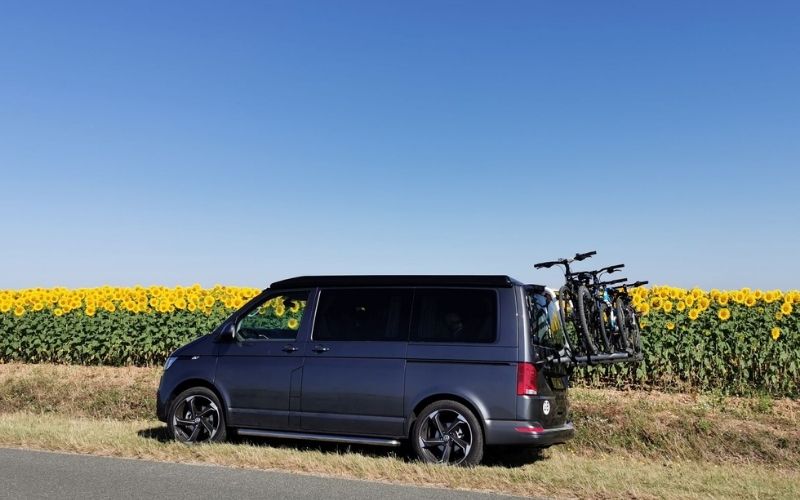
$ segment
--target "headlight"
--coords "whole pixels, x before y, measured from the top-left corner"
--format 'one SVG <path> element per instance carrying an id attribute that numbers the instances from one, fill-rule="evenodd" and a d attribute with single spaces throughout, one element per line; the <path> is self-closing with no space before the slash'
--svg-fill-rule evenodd
<path id="1" fill-rule="evenodd" d="M 172 356 L 171 356 L 167 358 L 167 359 L 164 366 L 164 371 L 168 370 L 172 364 L 176 361 L 177 358 Z"/>

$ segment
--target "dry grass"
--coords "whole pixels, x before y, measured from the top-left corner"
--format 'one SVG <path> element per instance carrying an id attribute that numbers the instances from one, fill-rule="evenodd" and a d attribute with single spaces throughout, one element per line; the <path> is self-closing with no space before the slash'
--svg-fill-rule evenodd
<path id="1" fill-rule="evenodd" d="M 468 469 L 427 466 L 390 450 L 263 440 L 218 445 L 186 446 L 164 440 L 164 426 L 152 420 L 155 388 L 160 374 L 160 368 L 120 368 L 12 364 L 0 365 L 0 445 L 170 461 L 206 463 L 261 469 L 276 469 L 353 478 L 530 495 L 591 497 L 750 498 L 797 498 L 800 494 L 800 438 L 797 427 L 800 405 L 798 401 L 586 389 L 576 389 L 571 392 L 577 436 L 570 444 L 553 448 L 531 463 L 519 462 L 497 453 L 489 456 L 489 465 Z"/>
<path id="2" fill-rule="evenodd" d="M 755 463 L 800 468 L 800 402 L 786 399 L 746 398 L 577 388 L 570 391 L 576 438 L 563 448 L 578 455 L 588 456 L 623 453 L 629 457 L 652 460 L 697 460 L 716 464 L 737 463 Z M 125 367 L 121 368 L 50 365 L 0 364 L 0 412 L 24 412 L 122 420 L 148 420 L 153 418 L 155 391 L 161 372 L 159 368 Z"/>
<path id="3" fill-rule="evenodd" d="M 511 467 L 500 464 L 467 469 L 426 465 L 395 456 L 386 450 L 350 449 L 331 446 L 300 446 L 268 441 L 213 445 L 189 446 L 163 441 L 163 424 L 150 421 L 123 421 L 70 418 L 58 415 L 34 415 L 26 413 L 0 414 L 0 445 L 113 456 L 193 463 L 215 464 L 258 469 L 285 470 L 343 477 L 453 488 L 484 490 L 523 495 L 593 498 L 631 497 L 640 498 L 742 498 L 797 498 L 800 494 L 800 474 L 796 469 L 775 467 L 758 464 L 730 464 L 712 465 L 689 461 L 665 462 L 610 455 L 584 456 L 571 454 L 567 449 L 554 450 L 532 464 Z"/>
<path id="4" fill-rule="evenodd" d="M 0 364 L 0 412 L 27 411 L 37 413 L 55 413 L 73 416 L 122 419 L 148 419 L 154 417 L 155 395 L 161 372 L 159 368 L 123 367 L 93 367 L 62 365 L 13 364 Z"/>
<path id="5" fill-rule="evenodd" d="M 800 415 L 800 401 L 787 399 L 751 398 L 740 398 L 698 394 L 669 394 L 656 392 L 589 389 L 577 389 L 570 392 L 577 438 L 568 445 L 574 451 L 593 454 L 624 452 L 651 459 L 679 459 L 700 460 L 712 463 L 759 463 L 800 467 L 800 430 L 797 425 Z"/>

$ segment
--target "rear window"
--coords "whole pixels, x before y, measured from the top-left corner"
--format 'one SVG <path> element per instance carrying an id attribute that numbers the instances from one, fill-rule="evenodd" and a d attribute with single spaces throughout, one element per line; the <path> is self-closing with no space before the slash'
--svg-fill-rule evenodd
<path id="1" fill-rule="evenodd" d="M 533 345 L 548 347 L 560 350 L 564 345 L 564 331 L 558 310 L 557 302 L 551 294 L 543 290 L 528 290 L 526 294 L 528 305 L 530 328 L 530 340 Z"/>
<path id="2" fill-rule="evenodd" d="M 490 343 L 495 341 L 497 334 L 497 293 L 493 290 L 469 289 L 417 289 L 415 296 L 411 340 L 421 342 L 472 343 Z"/>

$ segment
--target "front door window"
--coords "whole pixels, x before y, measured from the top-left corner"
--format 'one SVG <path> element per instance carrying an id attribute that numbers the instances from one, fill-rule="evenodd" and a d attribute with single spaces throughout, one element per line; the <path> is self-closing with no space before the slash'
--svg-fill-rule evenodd
<path id="1" fill-rule="evenodd" d="M 302 321 L 303 315 L 307 302 L 308 292 L 287 292 L 280 295 L 268 297 L 265 301 L 238 322 L 237 335 L 241 340 L 279 340 L 288 341 L 295 340 Z"/>

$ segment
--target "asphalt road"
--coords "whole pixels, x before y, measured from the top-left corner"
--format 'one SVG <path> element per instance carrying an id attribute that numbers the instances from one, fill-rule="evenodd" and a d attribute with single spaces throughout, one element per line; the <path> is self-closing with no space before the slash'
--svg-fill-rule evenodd
<path id="1" fill-rule="evenodd" d="M 227 467 L 168 463 L 0 448 L 0 498 L 26 499 L 31 498 L 77 498 L 89 500 L 98 499 L 166 498 L 173 499 L 229 498 L 234 499 L 257 498 L 304 499 L 314 498 L 381 499 L 416 499 L 425 498 L 469 500 L 511 498 L 502 496 L 452 490 L 425 488 L 288 473 L 236 469 Z"/>

